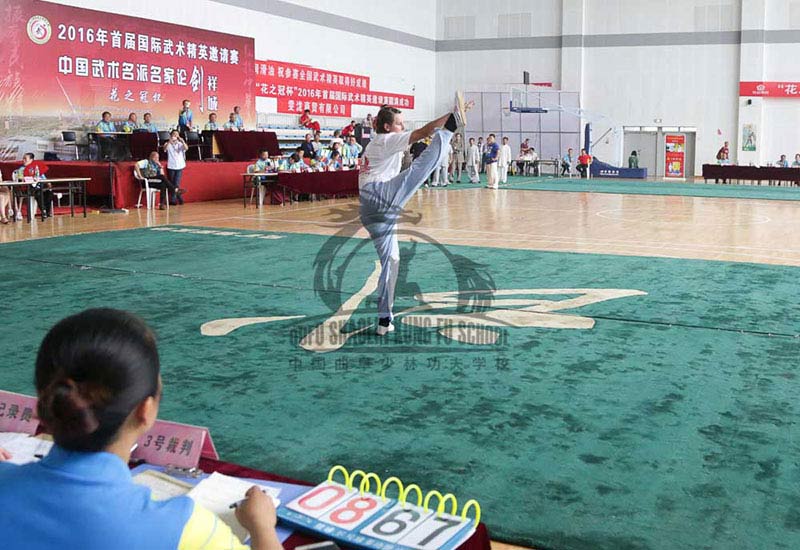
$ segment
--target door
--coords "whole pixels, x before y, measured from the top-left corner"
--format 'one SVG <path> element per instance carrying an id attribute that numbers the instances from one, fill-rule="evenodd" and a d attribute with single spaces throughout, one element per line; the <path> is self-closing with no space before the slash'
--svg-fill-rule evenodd
<path id="1" fill-rule="evenodd" d="M 657 159 L 658 145 L 657 132 L 626 132 L 624 135 L 624 142 L 623 167 L 627 167 L 627 160 L 633 150 L 637 151 L 640 168 L 647 168 L 648 172 L 648 177 L 656 177 L 658 165 Z"/>

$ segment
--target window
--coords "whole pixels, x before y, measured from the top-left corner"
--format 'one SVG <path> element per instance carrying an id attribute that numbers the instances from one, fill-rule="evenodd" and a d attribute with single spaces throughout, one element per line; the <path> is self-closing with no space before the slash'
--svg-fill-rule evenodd
<path id="1" fill-rule="evenodd" d="M 475 16 L 455 16 L 453 17 L 445 17 L 444 24 L 444 39 L 462 39 L 475 38 Z"/>
<path id="2" fill-rule="evenodd" d="M 511 14 L 500 14 L 498 17 L 498 38 L 503 38 L 524 37 L 531 36 L 532 20 L 532 13 L 513 13 Z"/>

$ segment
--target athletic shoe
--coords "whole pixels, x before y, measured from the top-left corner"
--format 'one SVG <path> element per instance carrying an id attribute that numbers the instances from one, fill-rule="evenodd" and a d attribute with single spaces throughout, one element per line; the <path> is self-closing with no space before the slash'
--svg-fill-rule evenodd
<path id="1" fill-rule="evenodd" d="M 376 335 L 380 336 L 384 336 L 390 332 L 394 332 L 395 328 L 393 324 L 393 323 L 390 322 L 388 326 L 383 326 L 379 324 L 376 329 Z"/>

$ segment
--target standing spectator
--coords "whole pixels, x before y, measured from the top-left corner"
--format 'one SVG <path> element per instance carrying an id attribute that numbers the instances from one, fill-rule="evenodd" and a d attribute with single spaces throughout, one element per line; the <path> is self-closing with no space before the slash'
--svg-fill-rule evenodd
<path id="1" fill-rule="evenodd" d="M 464 142 L 460 133 L 456 133 L 451 143 L 453 154 L 453 181 L 461 184 L 462 176 L 462 170 L 465 158 Z M 457 174 L 457 181 L 456 178 L 456 172 Z"/>
<path id="2" fill-rule="evenodd" d="M 188 131 L 193 131 L 193 113 L 190 108 L 191 102 L 187 99 L 182 101 L 182 108 L 179 112 L 178 117 L 178 129 L 182 135 L 183 134 Z"/>
<path id="3" fill-rule="evenodd" d="M 139 129 L 140 127 L 137 120 L 137 116 L 135 112 L 131 112 L 127 120 L 123 125 L 123 131 L 127 133 L 131 133 L 135 130 Z"/>
<path id="4" fill-rule="evenodd" d="M 150 153 L 149 157 L 138 162 L 134 165 L 134 169 L 139 177 L 148 179 L 151 187 L 155 187 L 160 189 L 160 202 L 159 209 L 164 210 L 168 199 L 171 194 L 170 204 L 176 204 L 178 195 L 183 193 L 183 189 L 177 189 L 173 182 L 168 181 L 159 160 L 159 154 L 156 150 Z M 141 185 L 144 186 L 144 181 Z"/>
<path id="5" fill-rule="evenodd" d="M 178 130 L 173 130 L 170 134 L 170 139 L 163 145 L 163 149 L 167 152 L 168 158 L 168 176 L 175 189 L 175 196 L 177 204 L 185 204 L 182 196 L 185 190 L 180 187 L 183 171 L 186 166 L 186 161 L 185 157 L 188 146 L 181 136 Z"/>
<path id="6" fill-rule="evenodd" d="M 569 148 L 566 154 L 562 158 L 561 166 L 562 168 L 561 176 L 565 175 L 570 176 L 572 172 L 572 168 L 574 163 L 573 154 L 573 149 Z"/>
<path id="7" fill-rule="evenodd" d="M 588 178 L 588 173 L 590 166 L 592 162 L 592 157 L 587 153 L 585 149 L 581 149 L 580 154 L 578 158 L 578 163 L 577 168 L 580 174 L 582 179 Z"/>
<path id="8" fill-rule="evenodd" d="M 232 112 L 229 115 L 229 121 L 224 124 L 223 129 L 227 131 L 240 131 L 236 121 L 236 114 Z"/>
<path id="9" fill-rule="evenodd" d="M 630 155 L 628 161 L 628 168 L 631 169 L 638 169 L 639 167 L 639 163 L 638 154 L 636 150 L 633 150 Z"/>
<path id="10" fill-rule="evenodd" d="M 785 154 L 782 154 L 776 164 L 777 167 L 785 168 L 789 168 L 789 163 L 787 159 Z"/>
<path id="11" fill-rule="evenodd" d="M 480 152 L 474 138 L 469 138 L 469 144 L 466 151 L 466 167 L 470 183 L 476 184 L 480 182 L 479 170 L 480 164 Z"/>
<path id="12" fill-rule="evenodd" d="M 487 187 L 491 189 L 498 189 L 498 168 L 497 164 L 501 147 L 496 143 L 494 134 L 489 134 L 486 142 L 485 151 L 483 157 L 487 175 Z"/>
<path id="13" fill-rule="evenodd" d="M 150 133 L 157 133 L 158 129 L 156 125 L 151 121 L 152 116 L 150 112 L 143 114 L 143 123 L 140 127 Z"/>
<path id="14" fill-rule="evenodd" d="M 435 167 L 432 174 L 433 178 L 431 185 L 431 187 L 448 187 L 448 169 L 450 162 L 451 153 L 452 149 L 447 145 L 448 154 L 442 156 L 441 164 Z"/>
<path id="15" fill-rule="evenodd" d="M 343 138 L 347 138 L 354 134 L 355 128 L 356 125 L 355 120 L 351 120 L 351 122 L 346 126 L 342 129 L 341 135 Z"/>
<path id="16" fill-rule="evenodd" d="M 503 137 L 498 160 L 499 179 L 500 183 L 507 183 L 508 171 L 513 159 L 508 137 Z"/>
<path id="17" fill-rule="evenodd" d="M 362 146 L 358 144 L 354 135 L 350 135 L 348 138 L 348 143 L 344 147 L 344 164 L 350 166 L 357 165 L 357 160 L 361 154 L 362 150 Z"/>
<path id="18" fill-rule="evenodd" d="M 114 134 L 117 130 L 115 125 L 111 120 L 111 113 L 106 111 L 101 114 L 101 120 L 97 125 L 95 129 L 96 137 L 100 150 L 100 157 L 104 160 L 110 160 L 112 155 L 116 138 Z"/>
<path id="19" fill-rule="evenodd" d="M 310 110 L 306 109 L 303 113 L 299 120 L 300 125 L 307 128 L 311 129 L 315 131 L 321 131 L 321 127 L 318 121 L 317 121 L 311 117 Z"/>
<path id="20" fill-rule="evenodd" d="M 362 133 L 360 143 L 365 149 L 371 139 L 373 128 L 373 118 L 370 112 L 362 123 Z"/>
<path id="21" fill-rule="evenodd" d="M 240 106 L 235 106 L 234 109 L 235 120 L 234 120 L 236 127 L 237 131 L 244 131 L 244 127 L 243 118 L 241 117 L 240 110 Z"/>
<path id="22" fill-rule="evenodd" d="M 486 144 L 485 144 L 482 136 L 479 136 L 477 142 L 477 146 L 479 150 L 480 156 L 480 162 L 479 173 L 485 173 L 485 168 L 484 155 L 486 151 Z"/>
<path id="23" fill-rule="evenodd" d="M 216 131 L 220 129 L 220 128 L 217 122 L 217 114 L 212 112 L 208 117 L 208 122 L 204 126 L 204 131 Z"/>
<path id="24" fill-rule="evenodd" d="M 307 133 L 303 142 L 300 147 L 302 151 L 303 157 L 309 157 L 312 159 L 316 158 L 316 155 L 314 147 L 312 143 L 312 137 L 310 133 Z"/>

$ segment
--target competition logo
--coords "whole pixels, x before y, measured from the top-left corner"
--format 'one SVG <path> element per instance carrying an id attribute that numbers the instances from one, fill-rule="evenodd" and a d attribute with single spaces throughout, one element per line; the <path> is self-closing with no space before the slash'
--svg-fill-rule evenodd
<path id="1" fill-rule="evenodd" d="M 27 26 L 27 33 L 31 41 L 38 45 L 42 45 L 48 42 L 52 35 L 52 28 L 48 19 L 43 16 L 36 15 L 31 17 L 28 21 Z"/>

